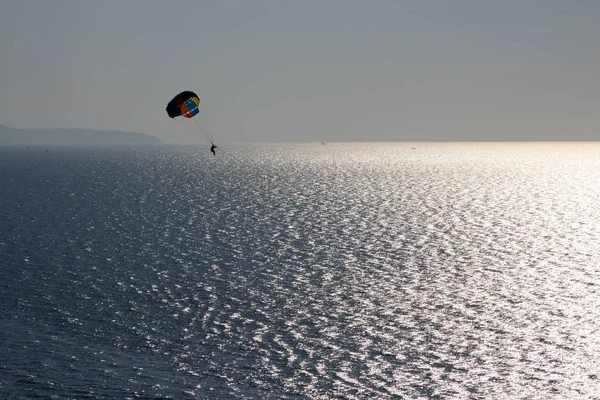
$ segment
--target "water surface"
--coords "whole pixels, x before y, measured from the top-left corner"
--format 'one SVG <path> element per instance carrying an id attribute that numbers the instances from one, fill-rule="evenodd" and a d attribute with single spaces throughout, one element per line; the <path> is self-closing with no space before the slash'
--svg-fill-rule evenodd
<path id="1" fill-rule="evenodd" d="M 49 148 L 0 148 L 0 397 L 10 399 L 40 398 L 251 399 L 600 399 L 600 211 L 600 145 L 591 143 L 537 144 L 327 144 L 229 145 L 214 158 L 205 147 Z"/>

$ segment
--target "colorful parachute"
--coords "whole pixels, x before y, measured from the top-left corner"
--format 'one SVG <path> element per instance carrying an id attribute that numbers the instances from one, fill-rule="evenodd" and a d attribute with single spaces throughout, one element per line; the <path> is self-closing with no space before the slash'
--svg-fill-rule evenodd
<path id="1" fill-rule="evenodd" d="M 187 118 L 191 118 L 199 113 L 199 109 L 198 108 L 200 101 L 199 97 L 194 92 L 188 91 L 184 91 L 175 96 L 167 105 L 166 110 L 170 118 L 174 118 L 180 116 Z"/>
<path id="2" fill-rule="evenodd" d="M 199 96 L 195 93 L 191 91 L 183 91 L 174 97 L 167 105 L 166 110 L 169 117 L 179 122 L 189 130 L 195 134 L 200 136 L 212 144 L 214 144 L 214 141 L 207 119 L 200 114 L 199 106 L 200 102 Z M 188 126 L 182 119 L 177 117 L 181 117 L 193 120 L 196 126 Z"/>

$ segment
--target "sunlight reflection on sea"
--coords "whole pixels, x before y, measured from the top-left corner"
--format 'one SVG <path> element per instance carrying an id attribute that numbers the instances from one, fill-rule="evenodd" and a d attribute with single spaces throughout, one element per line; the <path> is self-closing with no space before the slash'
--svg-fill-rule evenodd
<path id="1" fill-rule="evenodd" d="M 196 147 L 137 147 L 117 149 L 0 150 L 0 213 L 1 293 L 3 306 L 0 316 L 0 389 L 11 398 L 42 396 L 94 398 L 171 398 L 442 399 L 587 399 L 600 397 L 600 305 L 599 294 L 600 258 L 600 145 L 591 143 L 389 144 L 232 144 L 216 157 Z"/>

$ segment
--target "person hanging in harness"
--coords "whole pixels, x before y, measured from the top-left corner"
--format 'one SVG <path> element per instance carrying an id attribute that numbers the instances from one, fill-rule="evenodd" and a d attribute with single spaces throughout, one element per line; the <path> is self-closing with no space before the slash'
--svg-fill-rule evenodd
<path id="1" fill-rule="evenodd" d="M 210 150 L 214 156 L 215 155 L 216 155 L 215 149 L 218 148 L 214 143 L 211 143 L 211 146 Z"/>

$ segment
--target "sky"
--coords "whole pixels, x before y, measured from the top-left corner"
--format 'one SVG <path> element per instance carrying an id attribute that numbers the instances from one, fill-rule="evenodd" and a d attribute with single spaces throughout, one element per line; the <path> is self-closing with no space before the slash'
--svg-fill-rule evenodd
<path id="1" fill-rule="evenodd" d="M 596 0 L 241 0 L 112 0 L 92 1 L 70 0 L 5 0 L 0 7 L 0 124 L 18 128 L 81 128 L 149 133 L 168 143 L 200 143 L 200 139 L 166 116 L 166 103 L 181 90 L 193 90 L 201 97 L 201 112 L 217 142 L 396 141 L 527 140 L 600 140 L 600 2 Z"/>

